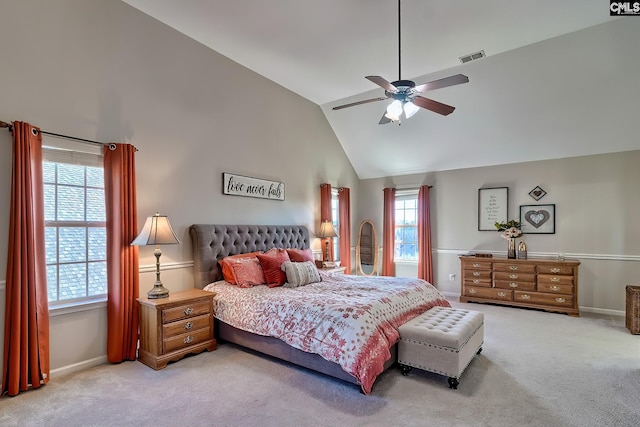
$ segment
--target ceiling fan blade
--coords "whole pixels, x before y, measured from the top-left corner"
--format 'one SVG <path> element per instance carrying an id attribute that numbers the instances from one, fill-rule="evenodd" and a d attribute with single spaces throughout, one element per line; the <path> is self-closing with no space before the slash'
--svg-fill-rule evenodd
<path id="1" fill-rule="evenodd" d="M 418 106 L 445 116 L 451 114 L 456 108 L 428 98 L 418 96 L 413 99 L 413 103 Z"/>
<path id="2" fill-rule="evenodd" d="M 338 110 L 354 106 L 383 100 L 387 99 L 387 97 L 376 97 L 378 98 L 374 98 L 355 102 L 333 107 L 332 110 Z"/>
<path id="3" fill-rule="evenodd" d="M 437 89 L 450 86 L 469 82 L 469 78 L 466 76 L 461 74 L 457 74 L 452 76 L 419 85 L 414 88 L 415 91 L 420 92 Z"/>
<path id="4" fill-rule="evenodd" d="M 381 76 L 366 76 L 365 78 L 378 85 L 384 89 L 390 92 L 396 92 L 397 88 Z"/>
<path id="5" fill-rule="evenodd" d="M 391 122 L 392 120 L 387 117 L 386 114 L 386 110 L 385 112 L 381 118 L 378 124 L 381 125 L 383 125 Z"/>

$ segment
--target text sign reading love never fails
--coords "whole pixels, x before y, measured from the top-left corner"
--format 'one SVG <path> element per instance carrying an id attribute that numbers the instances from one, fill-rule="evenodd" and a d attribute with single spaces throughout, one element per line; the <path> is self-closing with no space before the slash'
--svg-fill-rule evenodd
<path id="1" fill-rule="evenodd" d="M 285 184 L 282 182 L 272 181 L 238 175 L 227 173 L 223 173 L 223 194 L 277 200 L 285 201 Z"/>

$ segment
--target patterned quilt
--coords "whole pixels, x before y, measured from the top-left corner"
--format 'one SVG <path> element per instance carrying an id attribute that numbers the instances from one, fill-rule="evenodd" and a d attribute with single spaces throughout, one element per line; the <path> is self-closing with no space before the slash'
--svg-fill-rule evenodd
<path id="1" fill-rule="evenodd" d="M 240 288 L 221 281 L 208 285 L 205 290 L 216 292 L 214 303 L 215 317 L 231 326 L 256 334 L 275 337 L 298 349 L 319 355 L 325 359 L 339 364 L 344 371 L 355 377 L 365 394 L 369 394 L 376 378 L 383 370 L 384 363 L 391 357 L 390 348 L 398 339 L 398 327 L 425 311 L 435 306 L 451 306 L 435 287 L 423 280 L 393 277 L 372 277 L 330 274 L 321 271 L 322 281 L 295 288 L 258 286 L 250 288 Z"/>

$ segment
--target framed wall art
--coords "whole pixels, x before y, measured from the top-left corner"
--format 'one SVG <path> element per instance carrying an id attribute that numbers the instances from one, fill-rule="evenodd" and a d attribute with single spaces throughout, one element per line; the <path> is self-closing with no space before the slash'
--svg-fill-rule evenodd
<path id="1" fill-rule="evenodd" d="M 285 201 L 285 184 L 282 182 L 273 181 L 250 177 L 228 173 L 223 173 L 223 194 L 276 200 Z"/>
<path id="2" fill-rule="evenodd" d="M 478 190 L 478 231 L 496 231 L 495 223 L 500 222 L 502 223 L 507 222 L 508 214 L 508 187 L 498 187 L 494 188 L 482 188 Z"/>
<path id="3" fill-rule="evenodd" d="M 539 186 L 537 186 L 529 192 L 529 194 L 533 199 L 537 201 L 539 200 L 547 194 L 547 192 Z"/>
<path id="4" fill-rule="evenodd" d="M 524 234 L 555 234 L 555 204 L 546 204 L 544 205 L 520 205 L 520 215 L 521 229 Z"/>

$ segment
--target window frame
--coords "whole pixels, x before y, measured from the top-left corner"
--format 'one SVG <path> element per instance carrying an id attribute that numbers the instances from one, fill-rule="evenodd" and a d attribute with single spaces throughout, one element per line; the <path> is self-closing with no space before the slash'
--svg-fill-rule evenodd
<path id="1" fill-rule="evenodd" d="M 419 260 L 418 237 L 418 190 L 397 190 L 394 201 L 394 215 L 395 219 L 394 230 L 394 263 L 417 263 Z M 399 218 L 397 204 L 398 201 L 406 201 L 409 200 L 415 200 L 415 207 L 408 210 L 414 210 L 415 223 L 410 225 L 404 224 L 399 224 L 398 219 Z M 415 246 L 415 258 L 400 258 L 396 256 L 397 252 L 396 248 L 398 244 L 403 245 L 409 245 L 411 244 Z M 416 240 L 408 242 L 396 240 L 396 236 L 399 229 L 406 229 L 414 227 L 415 231 L 414 235 Z M 403 207 L 403 212 L 407 211 L 406 207 Z"/>
<path id="2" fill-rule="evenodd" d="M 104 195 L 104 180 L 102 187 L 87 185 L 87 167 L 96 167 L 103 170 L 102 151 L 102 146 L 92 146 L 88 144 L 72 141 L 60 141 L 49 138 L 43 138 L 43 171 L 45 162 L 83 166 L 85 177 L 83 186 L 73 185 L 69 187 L 82 188 L 85 196 L 84 203 L 84 221 L 51 220 L 45 219 L 44 225 L 45 229 L 55 227 L 57 240 L 59 237 L 60 227 L 67 227 L 71 228 L 82 227 L 86 230 L 84 237 L 86 242 L 84 263 L 86 272 L 85 283 L 85 296 L 76 298 L 60 299 L 60 283 L 56 283 L 56 300 L 48 300 L 49 309 L 57 315 L 67 313 L 102 307 L 107 299 L 107 290 L 105 281 L 105 293 L 89 295 L 91 283 L 90 264 L 95 263 L 105 263 L 105 269 L 107 260 L 106 247 L 106 238 L 103 252 L 105 258 L 93 259 L 89 256 L 90 249 L 88 244 L 90 228 L 104 228 L 106 234 L 106 199 L 105 204 L 104 221 L 86 221 L 87 197 L 86 198 L 87 189 L 101 189 Z M 69 263 L 60 262 L 59 253 L 60 247 L 56 241 L 56 255 L 55 264 L 47 262 L 47 267 L 54 265 L 58 266 L 57 273 L 59 275 L 59 266 Z M 56 195 L 61 184 L 56 176 L 55 184 Z M 43 186 L 52 184 L 43 182 Z M 49 285 L 47 285 L 49 298 Z"/>

